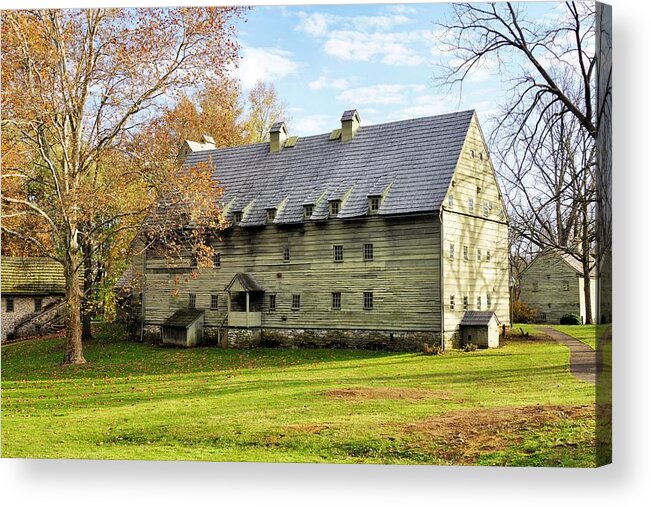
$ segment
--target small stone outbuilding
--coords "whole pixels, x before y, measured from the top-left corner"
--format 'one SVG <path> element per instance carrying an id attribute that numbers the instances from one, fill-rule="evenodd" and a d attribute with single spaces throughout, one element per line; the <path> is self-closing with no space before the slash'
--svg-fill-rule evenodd
<path id="1" fill-rule="evenodd" d="M 200 344 L 202 340 L 202 335 L 204 323 L 204 311 L 195 309 L 180 309 L 164 322 L 162 326 L 162 344 L 183 347 L 192 347 Z"/>
<path id="2" fill-rule="evenodd" d="M 494 348 L 499 346 L 499 328 L 500 324 L 498 319 L 494 312 L 488 311 L 467 311 L 464 316 L 460 324 L 461 341 L 461 345 L 474 344 L 480 348 Z"/>

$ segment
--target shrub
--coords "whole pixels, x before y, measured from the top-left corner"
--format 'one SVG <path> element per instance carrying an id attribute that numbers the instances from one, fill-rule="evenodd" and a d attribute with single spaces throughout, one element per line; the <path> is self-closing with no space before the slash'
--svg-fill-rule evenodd
<path id="1" fill-rule="evenodd" d="M 426 355 L 439 355 L 443 353 L 443 351 L 440 346 L 441 345 L 430 345 L 426 343 L 423 343 L 423 354 Z"/>
<path id="2" fill-rule="evenodd" d="M 467 343 L 462 350 L 465 352 L 473 352 L 477 350 L 477 345 L 473 343 Z"/>
<path id="3" fill-rule="evenodd" d="M 566 314 L 561 317 L 560 322 L 561 325 L 580 325 L 581 323 L 581 317 L 575 314 Z"/>
<path id="4" fill-rule="evenodd" d="M 519 300 L 515 300 L 513 303 L 513 322 L 520 323 L 533 323 L 538 317 L 538 311 L 529 307 L 527 304 Z"/>

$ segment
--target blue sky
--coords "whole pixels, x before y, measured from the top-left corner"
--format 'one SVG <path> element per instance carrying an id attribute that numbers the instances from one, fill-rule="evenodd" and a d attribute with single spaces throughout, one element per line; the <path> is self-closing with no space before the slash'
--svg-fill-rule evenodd
<path id="1" fill-rule="evenodd" d="M 428 4 L 383 4 L 260 6 L 249 12 L 245 22 L 239 23 L 239 37 L 242 47 L 242 60 L 236 74 L 241 78 L 245 90 L 253 85 L 257 79 L 273 82 L 280 96 L 287 104 L 291 116 L 290 129 L 294 135 L 308 135 L 326 132 L 337 127 L 343 110 L 357 108 L 364 124 L 371 124 L 476 108 L 482 121 L 495 113 L 504 86 L 494 68 L 488 65 L 473 72 L 460 95 L 435 86 L 433 79 L 437 64 L 451 56 L 443 53 L 437 39 L 442 32 L 437 23 L 443 21 L 452 11 L 449 3 Z M 558 8 L 559 3 L 538 3 L 534 8 L 542 13 Z"/>

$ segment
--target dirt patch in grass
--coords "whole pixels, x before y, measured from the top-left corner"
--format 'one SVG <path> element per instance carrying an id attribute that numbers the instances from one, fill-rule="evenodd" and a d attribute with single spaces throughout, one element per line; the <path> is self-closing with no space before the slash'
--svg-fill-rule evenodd
<path id="1" fill-rule="evenodd" d="M 480 454 L 502 450 L 506 445 L 522 441 L 524 434 L 543 426 L 569 420 L 595 419 L 595 406 L 537 405 L 511 408 L 505 407 L 456 411 L 402 426 L 402 431 L 418 439 L 422 438 L 425 446 L 425 441 L 432 444 L 438 457 L 456 464 L 472 464 Z"/>
<path id="2" fill-rule="evenodd" d="M 409 400 L 440 399 L 446 400 L 450 399 L 450 394 L 446 392 L 422 388 L 374 387 L 376 388 L 367 388 L 362 387 L 358 388 L 354 388 L 336 389 L 328 391 L 324 394 L 337 399 L 359 400 L 378 399 L 396 399 Z"/>

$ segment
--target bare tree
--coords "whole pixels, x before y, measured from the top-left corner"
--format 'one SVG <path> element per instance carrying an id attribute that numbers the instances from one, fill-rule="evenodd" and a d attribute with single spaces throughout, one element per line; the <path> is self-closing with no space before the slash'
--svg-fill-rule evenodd
<path id="1" fill-rule="evenodd" d="M 565 2 L 551 16 L 534 18 L 528 5 L 509 3 L 501 4 L 454 4 L 452 19 L 442 24 L 442 42 L 453 59 L 447 59 L 437 77 L 437 83 L 460 89 L 476 69 L 487 66 L 500 74 L 507 85 L 507 97 L 494 121 L 494 128 L 490 137 L 494 159 L 498 161 L 498 173 L 505 184 L 512 226 L 522 238 L 540 249 L 553 248 L 575 256 L 583 266 L 587 312 L 586 323 L 592 323 L 590 279 L 593 262 L 595 183 L 594 176 L 594 142 L 598 129 L 594 103 L 595 43 L 595 12 L 591 4 Z"/>

